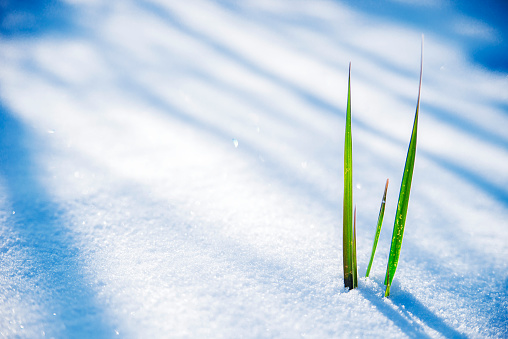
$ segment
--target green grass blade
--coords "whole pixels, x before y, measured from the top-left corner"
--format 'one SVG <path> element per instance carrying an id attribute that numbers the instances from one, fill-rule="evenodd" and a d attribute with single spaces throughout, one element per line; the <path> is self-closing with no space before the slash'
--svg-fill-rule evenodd
<path id="1" fill-rule="evenodd" d="M 351 88 L 350 84 L 351 72 L 351 64 L 349 65 L 348 92 L 346 116 L 345 141 L 344 152 L 344 187 L 343 210 L 343 258 L 344 280 L 345 287 L 351 289 L 355 287 L 354 265 L 354 259 L 356 255 L 353 244 L 354 239 L 353 230 L 353 193 L 352 170 L 352 145 L 351 122 Z"/>
<path id="2" fill-rule="evenodd" d="M 385 285 L 388 285 L 384 296 L 389 296 L 389 288 L 391 285 L 398 263 L 400 253 L 408 207 L 411 186 L 412 180 L 416 153 L 417 135 L 418 120 L 422 79 L 423 63 L 423 35 L 422 37 L 421 62 L 419 88 L 416 109 L 411 137 L 409 146 L 402 180 L 399 195 L 396 214 L 395 218 L 389 257 L 386 276 L 385 279 Z"/>
<path id="3" fill-rule="evenodd" d="M 389 181 L 389 179 L 387 179 L 381 204 L 381 205 L 378 217 L 377 226 L 373 246 L 369 263 L 367 269 L 366 273 L 366 277 L 368 277 L 369 276 L 376 250 L 379 238 L 383 220 L 385 208 L 386 198 Z"/>
<path id="4" fill-rule="evenodd" d="M 386 286 L 385 295 L 385 297 L 388 297 L 390 293 L 391 281 L 389 273 L 389 271 L 387 271 L 387 275 L 386 280 L 388 282 Z"/>
<path id="5" fill-rule="evenodd" d="M 353 288 L 359 287 L 358 286 L 357 264 L 356 245 L 356 205 L 354 209 L 353 228 L 353 254 L 352 252 L 353 258 Z"/>

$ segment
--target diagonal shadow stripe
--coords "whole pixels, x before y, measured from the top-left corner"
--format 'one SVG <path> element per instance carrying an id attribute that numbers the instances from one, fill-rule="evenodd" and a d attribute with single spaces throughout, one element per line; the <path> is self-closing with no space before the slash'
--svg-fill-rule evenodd
<path id="1" fill-rule="evenodd" d="M 79 248 L 75 244 L 72 233 L 66 226 L 62 217 L 64 213 L 63 209 L 50 199 L 39 181 L 40 172 L 33 160 L 33 155 L 29 145 L 34 145 L 24 126 L 10 115 L 0 103 L 0 175 L 5 179 L 8 198 L 15 214 L 11 214 L 7 221 L 13 234 L 19 239 L 11 245 L 28 254 L 28 260 L 18 261 L 17 272 L 12 272 L 12 276 L 17 276 L 10 288 L 23 290 L 16 282 L 30 281 L 32 285 L 39 287 L 36 292 L 44 310 L 41 316 L 45 334 L 51 337 L 90 337 L 97 338 L 113 336 L 114 330 L 105 320 L 104 311 L 96 302 L 96 291 L 90 286 L 83 271 Z M 21 293 L 18 298 L 24 298 Z"/>

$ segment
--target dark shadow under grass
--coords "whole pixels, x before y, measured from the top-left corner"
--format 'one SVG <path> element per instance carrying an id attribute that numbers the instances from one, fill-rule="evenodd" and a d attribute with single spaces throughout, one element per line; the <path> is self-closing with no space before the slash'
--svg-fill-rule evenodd
<path id="1" fill-rule="evenodd" d="M 399 288 L 398 284 L 392 285 L 393 296 L 390 299 L 382 298 L 384 286 L 376 284 L 378 288 L 364 284 L 358 290 L 362 296 L 374 305 L 383 315 L 389 319 L 406 334 L 409 338 L 430 338 L 423 326 L 414 320 L 415 317 L 424 324 L 437 332 L 447 338 L 468 338 L 464 335 L 448 325 L 410 293 Z"/>

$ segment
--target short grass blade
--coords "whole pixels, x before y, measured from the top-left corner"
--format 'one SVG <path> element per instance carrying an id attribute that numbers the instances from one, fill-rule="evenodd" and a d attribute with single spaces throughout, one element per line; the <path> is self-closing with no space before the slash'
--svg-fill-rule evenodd
<path id="1" fill-rule="evenodd" d="M 390 293 L 391 281 L 389 273 L 389 271 L 387 271 L 386 281 L 388 282 L 386 286 L 385 295 L 385 297 L 388 297 Z"/>
<path id="2" fill-rule="evenodd" d="M 343 257 L 344 283 L 345 287 L 351 289 L 355 288 L 355 284 L 356 276 L 355 277 L 356 267 L 355 262 L 356 254 L 354 245 L 353 222 L 353 193 L 352 170 L 352 145 L 351 122 L 351 88 L 350 84 L 351 74 L 351 64 L 349 64 L 348 91 L 346 118 L 344 157 L 344 187 L 343 210 Z"/>
<path id="3" fill-rule="evenodd" d="M 387 191 L 389 182 L 389 179 L 387 179 L 385 186 L 384 192 L 378 217 L 377 226 L 373 246 L 369 263 L 367 269 L 366 273 L 366 277 L 368 277 L 372 266 L 379 238 L 383 220 L 385 208 Z"/>
<path id="4" fill-rule="evenodd" d="M 358 286 L 358 279 L 357 268 L 357 264 L 356 237 L 356 205 L 354 209 L 353 234 L 353 251 L 352 256 L 353 254 L 353 288 L 359 287 Z"/>
<path id="5" fill-rule="evenodd" d="M 395 218 L 389 257 L 386 276 L 385 279 L 385 285 L 388 285 L 384 296 L 389 296 L 389 289 L 393 280 L 397 267 L 400 254 L 406 219 L 413 173 L 416 153 L 417 135 L 418 120 L 422 79 L 423 63 L 423 35 L 422 38 L 421 62 L 419 88 L 416 109 L 411 137 L 409 146 L 402 180 L 399 195 L 396 214 Z"/>

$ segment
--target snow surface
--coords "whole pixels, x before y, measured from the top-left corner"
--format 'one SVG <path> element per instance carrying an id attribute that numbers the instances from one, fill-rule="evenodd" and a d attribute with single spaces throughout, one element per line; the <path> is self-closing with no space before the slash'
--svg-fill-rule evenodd
<path id="1" fill-rule="evenodd" d="M 471 63 L 460 46 L 435 32 L 425 35 L 424 73 L 417 158 L 402 253 L 390 298 L 383 298 L 383 283 L 397 197 L 415 109 L 418 82 L 421 30 L 364 13 L 339 2 L 321 1 L 94 1 L 68 0 L 69 25 L 43 33 L 0 37 L 0 335 L 7 337 L 170 337 L 175 338 L 508 337 L 508 76 Z M 343 140 L 348 63 L 352 61 L 352 89 L 355 202 L 358 207 L 358 236 L 359 288 L 350 292 L 343 289 L 341 245 Z M 385 179 L 390 178 L 384 226 L 370 278 L 363 278 L 369 258 Z M 459 17 L 467 34 L 492 34 L 492 29 L 475 29 L 466 17 Z"/>

